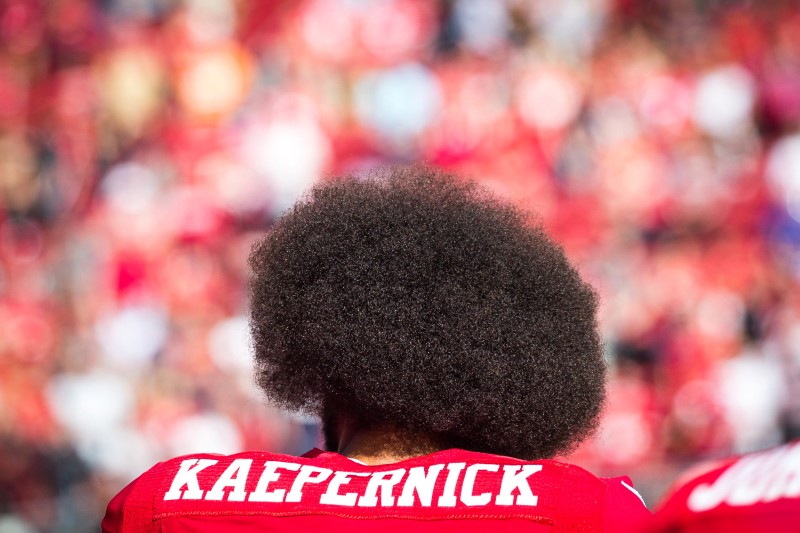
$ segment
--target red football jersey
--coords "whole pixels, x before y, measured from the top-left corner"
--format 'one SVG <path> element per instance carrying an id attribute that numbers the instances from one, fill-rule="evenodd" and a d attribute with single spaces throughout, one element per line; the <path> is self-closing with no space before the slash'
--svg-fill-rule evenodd
<path id="1" fill-rule="evenodd" d="M 747 532 L 800 533 L 800 440 L 777 448 L 730 459 L 704 469 L 702 474 L 689 475 L 689 480 L 684 482 L 679 481 L 660 505 L 648 530 L 654 532 L 673 532 L 742 533 Z"/>
<path id="2" fill-rule="evenodd" d="M 263 452 L 248 452 L 230 456 L 195 454 L 159 463 L 122 490 L 109 504 L 101 529 L 106 533 L 262 532 L 315 531 L 448 531 L 544 531 L 561 532 L 596 531 L 633 531 L 651 515 L 627 478 L 601 479 L 574 465 L 546 460 L 527 462 L 511 458 L 452 449 L 387 465 L 367 466 L 338 454 L 313 450 L 301 458 Z"/>

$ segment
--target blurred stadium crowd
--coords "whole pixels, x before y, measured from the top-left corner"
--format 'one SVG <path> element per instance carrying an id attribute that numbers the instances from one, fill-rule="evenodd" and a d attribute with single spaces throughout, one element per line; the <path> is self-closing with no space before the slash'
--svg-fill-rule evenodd
<path id="1" fill-rule="evenodd" d="M 301 192 L 323 175 L 363 171 L 378 164 L 425 160 L 462 171 L 525 208 L 534 210 L 602 294 L 602 322 L 613 372 L 607 413 L 600 434 L 569 458 L 599 474 L 626 472 L 653 498 L 690 461 L 757 449 L 800 436 L 800 11 L 795 2 L 583 0 L 309 0 L 1 0 L 0 10 L 0 532 L 94 530 L 109 498 L 133 477 L 164 457 L 196 451 L 256 449 L 301 453 L 316 443 L 315 424 L 266 408 L 251 380 L 245 311 L 248 247 Z"/>

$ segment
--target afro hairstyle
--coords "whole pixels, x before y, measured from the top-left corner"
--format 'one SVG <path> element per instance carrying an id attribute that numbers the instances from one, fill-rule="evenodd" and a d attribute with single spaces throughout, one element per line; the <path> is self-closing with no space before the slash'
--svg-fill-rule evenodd
<path id="1" fill-rule="evenodd" d="M 582 280 L 563 252 L 529 216 L 461 177 L 430 166 L 384 167 L 365 177 L 342 177 L 319 184 L 283 216 L 251 252 L 250 323 L 255 352 L 257 382 L 272 402 L 287 409 L 324 417 L 333 410 L 367 427 L 387 426 L 432 437 L 447 446 L 526 459 L 547 458 L 570 450 L 594 430 L 604 402 L 606 369 L 596 321 L 597 299 L 592 287 Z"/>

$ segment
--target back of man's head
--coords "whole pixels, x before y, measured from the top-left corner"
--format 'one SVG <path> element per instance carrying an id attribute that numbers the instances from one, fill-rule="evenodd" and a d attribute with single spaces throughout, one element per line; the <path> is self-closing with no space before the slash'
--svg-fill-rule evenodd
<path id="1" fill-rule="evenodd" d="M 283 216 L 252 252 L 251 317 L 259 383 L 272 401 L 283 407 L 327 417 L 343 416 L 366 428 L 390 427 L 431 437 L 443 445 L 528 459 L 549 457 L 571 448 L 595 428 L 604 397 L 605 366 L 596 324 L 596 295 L 566 258 L 561 248 L 524 214 L 459 177 L 434 168 L 417 166 L 384 169 L 362 179 L 340 178 L 319 185 Z"/>

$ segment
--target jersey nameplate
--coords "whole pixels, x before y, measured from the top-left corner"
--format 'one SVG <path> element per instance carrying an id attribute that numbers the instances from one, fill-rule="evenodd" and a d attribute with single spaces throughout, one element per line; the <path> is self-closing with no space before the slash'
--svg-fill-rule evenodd
<path id="1" fill-rule="evenodd" d="M 457 462 L 370 472 L 344 471 L 284 461 L 268 461 L 254 465 L 254 459 L 240 458 L 234 460 L 217 476 L 199 475 L 205 470 L 219 463 L 213 459 L 183 459 L 163 500 L 186 500 L 291 503 L 367 508 L 372 507 L 454 507 L 459 503 L 473 507 L 492 504 L 500 506 L 538 506 L 538 497 L 531 489 L 528 479 L 542 470 L 542 464 L 508 465 Z"/>

